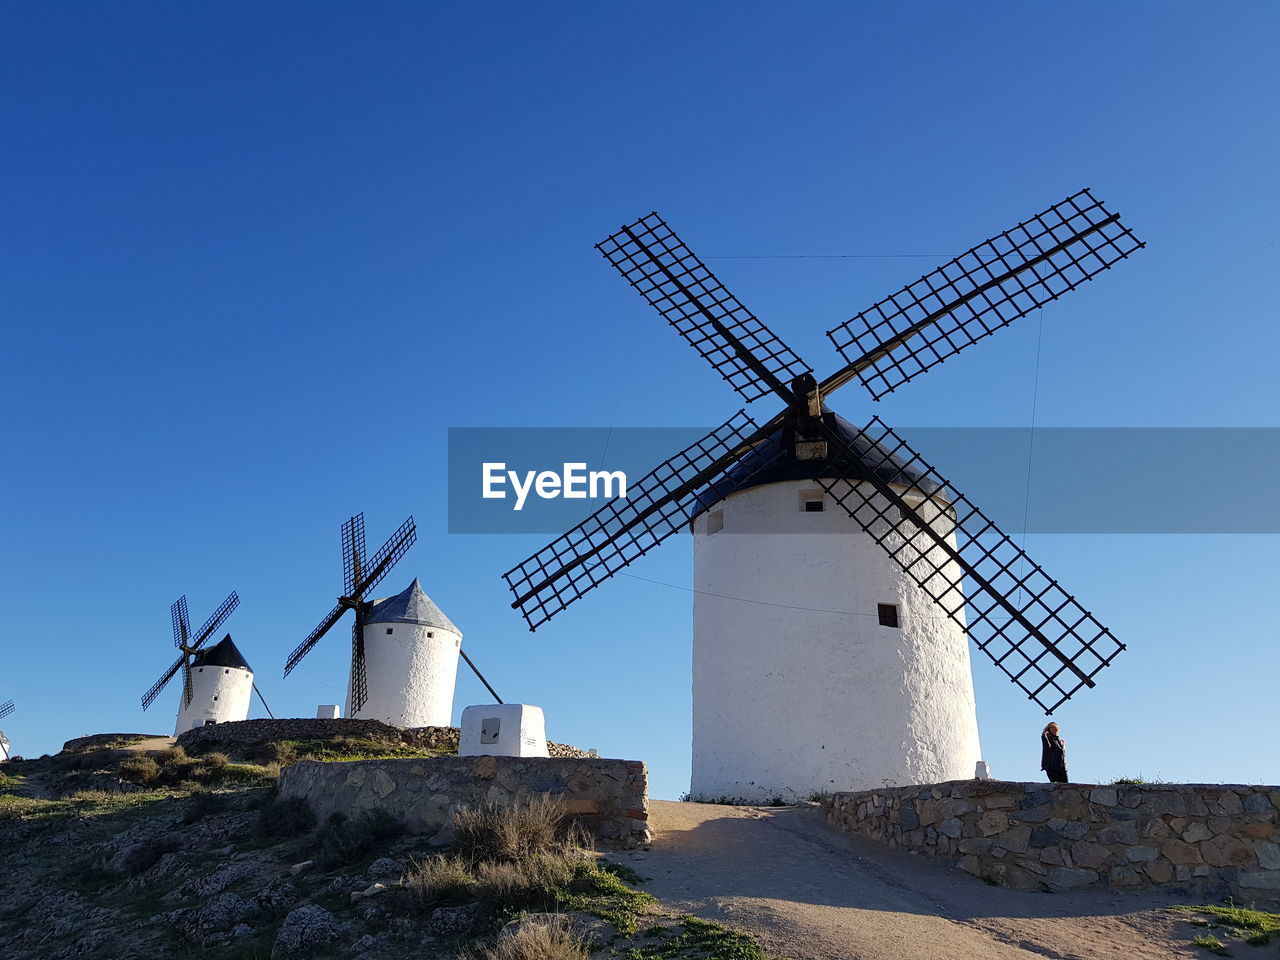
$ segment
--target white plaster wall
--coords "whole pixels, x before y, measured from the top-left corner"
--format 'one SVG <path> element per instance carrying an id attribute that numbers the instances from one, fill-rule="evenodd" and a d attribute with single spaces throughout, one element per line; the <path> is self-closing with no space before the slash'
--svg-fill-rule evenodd
<path id="1" fill-rule="evenodd" d="M 359 711 L 352 710 L 349 686 L 346 708 L 346 717 L 379 720 L 401 727 L 450 726 L 461 639 L 459 634 L 443 628 L 396 622 L 392 623 L 369 623 L 364 626 L 367 701 Z"/>
<path id="2" fill-rule="evenodd" d="M 814 793 L 971 778 L 981 756 L 967 636 L 829 496 L 821 513 L 800 512 L 801 492 L 818 489 L 813 481 L 799 480 L 759 486 L 732 495 L 714 509 L 723 511 L 723 530 L 708 535 L 709 511 L 694 522 L 693 761 L 691 793 L 711 797 L 803 799 Z M 898 604 L 900 628 L 878 625 L 877 603 Z"/>
<path id="3" fill-rule="evenodd" d="M 0 762 L 7 761 L 10 756 L 10 750 L 11 744 L 9 740 L 1 730 L 0 732 Z"/>
<path id="4" fill-rule="evenodd" d="M 204 666 L 192 669 L 192 684 L 193 696 L 189 706 L 185 706 L 180 691 L 179 698 L 179 710 L 174 736 L 212 721 L 220 723 L 241 721 L 247 719 L 252 694 L 253 674 L 241 667 Z"/>
<path id="5" fill-rule="evenodd" d="M 538 706 L 508 703 L 466 706 L 461 716 L 458 756 L 483 756 L 548 757 L 544 711 Z"/>

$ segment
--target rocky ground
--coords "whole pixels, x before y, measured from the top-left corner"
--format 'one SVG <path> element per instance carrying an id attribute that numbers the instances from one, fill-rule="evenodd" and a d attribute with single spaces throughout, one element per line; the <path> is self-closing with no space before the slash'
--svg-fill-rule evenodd
<path id="1" fill-rule="evenodd" d="M 751 808 L 656 802 L 652 849 L 631 853 L 542 853 L 518 859 L 539 864 L 534 872 L 455 851 L 441 838 L 410 837 L 378 818 L 323 824 L 308 821 L 306 811 L 274 799 L 274 774 L 302 751 L 323 760 L 404 754 L 404 745 L 351 741 L 248 744 L 235 754 L 192 755 L 140 737 L 122 737 L 54 757 L 0 765 L 0 837 L 6 869 L 0 875 L 0 954 L 8 960 L 210 958 L 214 960 L 330 957 L 376 959 L 478 956 L 483 960 L 521 960 L 493 953 L 495 946 L 547 923 L 550 910 L 594 946 L 594 955 L 636 960 L 764 960 L 768 955 L 798 958 L 1113 958 L 1127 960 L 1196 955 L 1192 937 L 1219 934 L 1227 948 L 1261 958 L 1280 952 L 1280 935 L 1262 947 L 1230 945 L 1244 939 L 1205 914 L 1171 913 L 1161 904 L 1128 897 L 1034 894 L 1000 889 L 827 828 L 814 808 Z M 469 855 L 461 876 L 449 875 Z M 422 863 L 436 865 L 425 881 Z"/>

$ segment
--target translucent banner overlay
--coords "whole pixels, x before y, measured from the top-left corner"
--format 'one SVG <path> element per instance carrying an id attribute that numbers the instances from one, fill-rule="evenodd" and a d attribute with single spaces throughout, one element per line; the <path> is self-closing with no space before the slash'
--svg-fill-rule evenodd
<path id="1" fill-rule="evenodd" d="M 1094 534 L 1135 533 L 1280 533 L 1280 510 L 1275 492 L 1280 479 L 1280 428 L 972 428 L 896 427 L 906 442 L 1007 532 Z M 448 442 L 448 519 L 450 533 L 560 533 L 605 505 L 620 487 L 619 471 L 632 483 L 707 432 L 707 427 L 515 428 L 450 428 Z"/>

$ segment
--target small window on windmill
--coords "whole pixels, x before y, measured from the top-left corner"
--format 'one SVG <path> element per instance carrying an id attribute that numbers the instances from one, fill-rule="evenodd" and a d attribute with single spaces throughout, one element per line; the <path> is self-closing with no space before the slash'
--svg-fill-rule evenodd
<path id="1" fill-rule="evenodd" d="M 894 628 L 899 628 L 899 615 L 898 606 L 894 604 L 877 604 L 879 625 Z"/>
<path id="2" fill-rule="evenodd" d="M 724 521 L 723 510 L 716 510 L 709 513 L 706 527 L 708 535 L 714 534 L 721 531 L 724 526 Z"/>
<path id="3" fill-rule="evenodd" d="M 387 628 L 386 629 L 386 634 L 389 635 L 393 634 L 393 628 L 389 627 Z"/>
<path id="4" fill-rule="evenodd" d="M 501 718 L 485 718 L 482 722 L 482 726 L 480 740 L 481 744 L 496 744 L 499 738 L 501 722 Z"/>
<path id="5" fill-rule="evenodd" d="M 215 703 L 219 699 L 217 695 L 213 695 L 212 699 Z"/>
<path id="6" fill-rule="evenodd" d="M 229 676 L 230 670 L 231 669 L 227 668 L 225 669 L 224 670 L 224 674 L 228 674 Z"/>
<path id="7" fill-rule="evenodd" d="M 824 500 L 822 490 L 805 490 L 800 492 L 799 497 L 799 508 L 801 512 L 811 513 L 824 511 Z"/>
<path id="8" fill-rule="evenodd" d="M 432 631 L 428 631 L 427 633 L 427 637 L 430 638 L 434 638 L 434 632 Z"/>

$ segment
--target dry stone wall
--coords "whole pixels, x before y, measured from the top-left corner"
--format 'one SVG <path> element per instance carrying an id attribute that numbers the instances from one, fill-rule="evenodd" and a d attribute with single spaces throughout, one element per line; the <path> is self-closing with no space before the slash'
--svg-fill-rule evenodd
<path id="1" fill-rule="evenodd" d="M 449 827 L 452 812 L 459 806 L 489 803 L 508 805 L 546 794 L 561 799 L 565 810 L 604 843 L 632 848 L 649 842 L 647 784 L 647 771 L 643 762 L 602 759 L 518 758 L 485 756 L 328 762 L 304 761 L 285 767 L 280 774 L 279 797 L 304 799 L 321 820 L 337 812 L 347 815 L 379 808 L 400 820 L 413 833 L 434 834 Z"/>
<path id="2" fill-rule="evenodd" d="M 336 738 L 368 739 L 405 745 L 447 753 L 456 753 L 459 742 L 459 728 L 440 727 L 400 728 L 377 720 L 341 718 L 336 719 L 296 718 L 269 719 L 265 718 L 204 726 L 183 732 L 176 741 L 179 745 L 196 752 L 221 745 L 262 743 L 276 741 Z M 548 743 L 551 757 L 570 758 L 587 758 L 587 752 L 569 745 Z"/>
<path id="3" fill-rule="evenodd" d="M 1103 886 L 1116 888 L 1159 887 L 1177 888 L 1202 897 L 1232 896 L 1241 901 L 1280 901 L 1280 787 L 1239 785 L 1056 785 L 976 780 L 835 794 L 823 803 L 828 820 L 845 830 L 938 857 L 955 858 L 958 868 L 994 883 L 1025 889 L 1063 890 Z"/>

